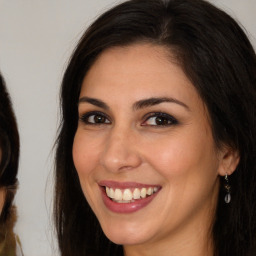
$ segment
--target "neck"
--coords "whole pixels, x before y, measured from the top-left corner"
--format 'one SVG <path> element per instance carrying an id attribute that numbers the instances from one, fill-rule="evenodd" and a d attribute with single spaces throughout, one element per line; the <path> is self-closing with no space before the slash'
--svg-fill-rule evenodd
<path id="1" fill-rule="evenodd" d="M 211 238 L 209 238 L 209 234 L 207 234 L 201 230 L 197 229 L 194 229 L 193 235 L 187 236 L 184 234 L 176 235 L 175 237 L 164 239 L 156 244 L 154 243 L 148 243 L 146 246 L 145 244 L 132 246 L 124 246 L 124 256 L 153 256 L 157 255 L 166 256 L 213 256 L 213 242 Z"/>

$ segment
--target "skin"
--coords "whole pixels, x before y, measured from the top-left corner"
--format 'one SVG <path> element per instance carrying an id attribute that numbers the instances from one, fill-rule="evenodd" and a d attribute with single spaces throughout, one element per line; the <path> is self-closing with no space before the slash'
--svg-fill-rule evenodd
<path id="1" fill-rule="evenodd" d="M 237 154 L 228 148 L 217 149 L 214 142 L 206 108 L 194 87 L 177 64 L 170 57 L 165 48 L 148 44 L 135 44 L 127 47 L 117 47 L 105 50 L 93 65 L 85 77 L 82 86 L 78 110 L 80 118 L 74 140 L 73 149 L 73 159 L 85 197 L 96 215 L 106 236 L 112 241 L 124 246 L 125 255 L 129 256 L 142 255 L 161 255 L 198 256 L 213 255 L 212 240 L 210 231 L 215 211 L 219 186 L 219 175 L 231 174 L 239 160 Z M 127 214 L 114 213 L 104 205 L 98 183 L 103 180 L 108 180 L 122 182 L 136 182 L 144 184 L 155 184 L 160 185 L 161 189 L 153 200 L 145 207 L 135 212 Z M 167 97 L 175 102 L 166 102 L 134 109 L 134 103 L 146 99 Z M 161 119 L 171 121 L 166 125 L 159 125 L 154 117 L 149 117 L 149 113 L 166 113 L 168 117 Z M 95 116 L 85 117 L 91 111 L 97 111 L 107 116 L 102 123 L 93 123 Z M 106 104 L 107 109 L 86 101 L 84 97 L 100 100 Z M 170 114 L 178 122 L 168 119 Z"/>

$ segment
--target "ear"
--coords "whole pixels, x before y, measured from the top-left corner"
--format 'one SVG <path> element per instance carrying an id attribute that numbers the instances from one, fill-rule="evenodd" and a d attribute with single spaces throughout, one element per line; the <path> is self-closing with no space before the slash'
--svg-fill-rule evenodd
<path id="1" fill-rule="evenodd" d="M 218 171 L 219 175 L 224 176 L 227 174 L 230 175 L 235 171 L 240 160 L 240 155 L 238 151 L 232 148 L 225 146 L 220 150 L 220 158 L 219 167 Z"/>

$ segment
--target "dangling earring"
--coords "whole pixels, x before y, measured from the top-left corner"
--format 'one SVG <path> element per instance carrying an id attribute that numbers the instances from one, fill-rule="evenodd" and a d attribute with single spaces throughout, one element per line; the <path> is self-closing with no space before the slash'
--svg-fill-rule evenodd
<path id="1" fill-rule="evenodd" d="M 231 186 L 229 184 L 228 176 L 226 173 L 225 178 L 225 183 L 224 187 L 226 191 L 226 194 L 224 199 L 226 204 L 230 203 L 231 199 L 231 195 L 230 192 Z"/>

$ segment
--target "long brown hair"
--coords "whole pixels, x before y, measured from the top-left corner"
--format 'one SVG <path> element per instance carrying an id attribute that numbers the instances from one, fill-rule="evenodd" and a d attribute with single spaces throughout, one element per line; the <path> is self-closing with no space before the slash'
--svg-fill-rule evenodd
<path id="1" fill-rule="evenodd" d="M 4 206 L 0 218 L 0 224 L 2 229 L 6 224 L 10 218 L 15 219 L 15 217 L 10 215 L 14 214 L 14 210 L 12 207 L 12 203 L 16 192 L 17 184 L 17 177 L 19 158 L 19 137 L 16 120 L 13 110 L 11 100 L 6 88 L 4 81 L 0 73 L 0 145 L 2 156 L 0 163 L 0 187 L 5 190 L 6 190 Z"/>

